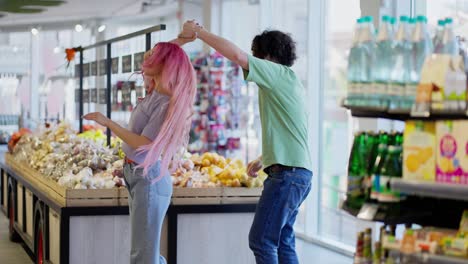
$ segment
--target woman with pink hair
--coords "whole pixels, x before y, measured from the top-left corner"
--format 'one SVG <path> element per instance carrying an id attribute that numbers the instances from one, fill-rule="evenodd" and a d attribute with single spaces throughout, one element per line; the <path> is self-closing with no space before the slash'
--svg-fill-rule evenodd
<path id="1" fill-rule="evenodd" d="M 163 221 L 171 200 L 172 190 L 172 184 L 169 173 L 177 167 L 180 151 L 188 142 L 188 135 L 191 122 L 191 117 L 196 90 L 196 79 L 194 70 L 188 57 L 180 46 L 194 40 L 195 38 L 178 38 L 172 41 L 159 43 L 151 50 L 145 53 L 142 69 L 147 95 L 134 109 L 130 118 L 128 129 L 122 127 L 98 112 L 86 114 L 83 118 L 89 120 L 93 120 L 109 129 L 124 142 L 123 149 L 126 155 L 124 169 L 124 177 L 129 193 L 129 204 L 131 227 L 131 246 L 130 263 L 165 264 L 166 260 L 160 255 L 160 238 Z"/>

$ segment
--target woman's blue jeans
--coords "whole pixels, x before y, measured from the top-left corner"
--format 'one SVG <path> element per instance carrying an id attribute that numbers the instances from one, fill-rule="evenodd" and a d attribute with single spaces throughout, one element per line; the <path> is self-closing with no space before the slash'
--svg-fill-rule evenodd
<path id="1" fill-rule="evenodd" d="M 159 181 L 151 184 L 151 180 L 155 178 L 159 175 L 159 163 L 158 163 L 150 169 L 148 178 L 142 177 L 143 169 L 135 169 L 135 165 L 127 164 L 124 165 L 124 177 L 129 193 L 129 204 L 131 231 L 131 241 L 130 264 L 166 264 L 166 260 L 160 254 L 160 239 L 163 222 L 170 203 L 173 189 L 171 179 L 169 175 L 165 176 Z"/>

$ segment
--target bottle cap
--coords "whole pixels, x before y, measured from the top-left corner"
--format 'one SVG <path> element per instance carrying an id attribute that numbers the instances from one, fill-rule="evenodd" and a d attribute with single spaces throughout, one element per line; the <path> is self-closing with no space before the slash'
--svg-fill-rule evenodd
<path id="1" fill-rule="evenodd" d="M 445 24 L 452 24 L 453 23 L 453 19 L 451 18 L 446 18 L 445 20 Z"/>
<path id="2" fill-rule="evenodd" d="M 417 21 L 417 22 L 426 23 L 427 23 L 427 17 L 422 15 L 420 15 L 416 17 Z"/>
<path id="3" fill-rule="evenodd" d="M 410 18 L 408 22 L 410 24 L 415 24 L 417 20 L 416 18 Z"/>
<path id="4" fill-rule="evenodd" d="M 400 22 L 408 22 L 409 18 L 408 16 L 404 15 L 402 16 L 400 16 Z"/>
<path id="5" fill-rule="evenodd" d="M 383 16 L 382 17 L 382 21 L 385 22 L 390 22 L 390 16 L 386 15 L 385 15 Z"/>
<path id="6" fill-rule="evenodd" d="M 445 20 L 441 19 L 438 20 L 438 25 L 440 26 L 444 26 L 445 24 Z"/>

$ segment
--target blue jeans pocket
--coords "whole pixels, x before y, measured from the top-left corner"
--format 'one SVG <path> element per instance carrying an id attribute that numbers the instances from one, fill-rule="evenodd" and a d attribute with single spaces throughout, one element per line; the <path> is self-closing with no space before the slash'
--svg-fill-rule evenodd
<path id="1" fill-rule="evenodd" d="M 289 199 L 288 204 L 290 209 L 293 210 L 297 210 L 307 196 L 310 190 L 311 186 L 311 184 L 305 185 L 294 182 L 291 182 L 290 187 Z"/>
<path id="2" fill-rule="evenodd" d="M 154 183 L 156 186 L 156 191 L 157 195 L 165 197 L 171 197 L 172 195 L 173 190 L 171 177 L 169 176 L 163 176 L 158 182 Z"/>

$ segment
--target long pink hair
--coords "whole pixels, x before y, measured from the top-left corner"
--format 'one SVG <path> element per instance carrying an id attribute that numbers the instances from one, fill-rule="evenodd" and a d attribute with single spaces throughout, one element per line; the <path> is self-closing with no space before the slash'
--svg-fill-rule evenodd
<path id="1" fill-rule="evenodd" d="M 180 150 L 188 144 L 190 125 L 196 91 L 196 79 L 194 70 L 190 60 L 181 47 L 173 43 L 161 42 L 156 45 L 153 49 L 146 54 L 142 66 L 143 72 L 154 76 L 158 75 L 157 81 L 159 86 L 170 92 L 170 97 L 166 115 L 160 131 L 152 143 L 140 147 L 137 151 L 146 152 L 146 157 L 143 163 L 139 165 L 143 170 L 143 175 L 147 177 L 149 169 L 161 159 L 160 170 L 159 175 L 152 182 L 158 181 L 169 172 L 173 172 L 176 168 L 179 161 Z"/>

